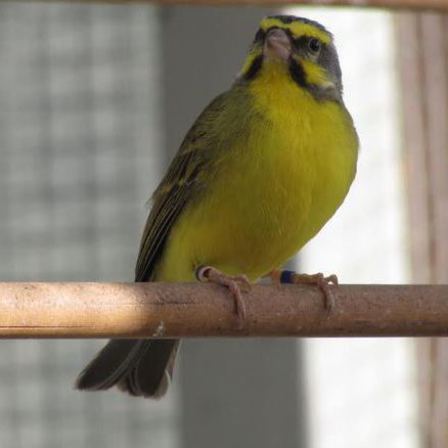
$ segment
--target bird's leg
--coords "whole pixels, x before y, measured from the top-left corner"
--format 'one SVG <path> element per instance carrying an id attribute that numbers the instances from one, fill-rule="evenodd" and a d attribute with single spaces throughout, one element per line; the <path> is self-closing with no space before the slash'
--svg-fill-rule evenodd
<path id="1" fill-rule="evenodd" d="M 325 308 L 329 311 L 331 311 L 335 304 L 335 300 L 334 295 L 329 285 L 338 285 L 338 279 L 336 275 L 325 276 L 321 273 L 311 274 L 300 274 L 293 271 L 285 270 L 275 270 L 268 274 L 274 283 L 279 284 L 285 283 L 294 284 L 305 284 L 316 285 L 323 293 L 325 301 Z"/>
<path id="2" fill-rule="evenodd" d="M 250 291 L 251 285 L 248 279 L 245 275 L 238 275 L 234 276 L 228 275 L 213 267 L 209 266 L 200 266 L 196 271 L 196 276 L 199 281 L 203 282 L 207 281 L 213 283 L 226 287 L 231 293 L 234 299 L 235 307 L 235 311 L 239 319 L 239 324 L 242 328 L 246 315 L 246 309 L 242 294 L 242 290 L 246 292 Z"/>

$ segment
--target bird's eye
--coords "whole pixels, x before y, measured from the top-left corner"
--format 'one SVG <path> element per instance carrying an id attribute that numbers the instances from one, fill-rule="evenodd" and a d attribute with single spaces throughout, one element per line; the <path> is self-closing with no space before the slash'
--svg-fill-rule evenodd
<path id="1" fill-rule="evenodd" d="M 308 41 L 308 47 L 311 52 L 316 54 L 319 53 L 319 52 L 321 48 L 321 43 L 319 39 L 315 38 L 310 38 Z"/>

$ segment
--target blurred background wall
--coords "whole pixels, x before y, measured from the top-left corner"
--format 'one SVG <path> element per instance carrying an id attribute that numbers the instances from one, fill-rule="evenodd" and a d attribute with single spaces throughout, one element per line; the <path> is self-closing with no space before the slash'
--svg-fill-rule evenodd
<path id="1" fill-rule="evenodd" d="M 1 280 L 128 281 L 132 278 L 141 227 L 148 211 L 144 205 L 156 183 L 164 160 L 162 147 L 160 77 L 160 15 L 157 9 L 147 6 L 123 6 L 76 4 L 0 3 L 0 197 L 1 217 L 0 222 Z M 176 431 L 178 418 L 175 392 L 160 403 L 133 399 L 115 394 L 81 394 L 73 390 L 73 382 L 79 370 L 102 342 L 84 341 L 3 341 L 0 345 L 0 446 L 14 448 L 31 447 L 174 447 L 177 442 Z"/>
<path id="2" fill-rule="evenodd" d="M 407 211 L 407 196 L 403 163 L 402 119 L 400 102 L 403 92 L 400 86 L 397 61 L 398 43 L 395 38 L 396 17 L 387 11 L 343 8 L 302 8 L 295 10 L 328 25 L 334 33 L 344 74 L 345 100 L 355 120 L 361 143 L 357 177 L 346 201 L 334 217 L 317 237 L 301 253 L 304 271 L 336 272 L 343 283 L 410 283 L 412 279 L 410 264 Z M 310 435 L 313 447 L 352 448 L 368 447 L 415 448 L 419 445 L 419 437 L 414 340 L 401 338 L 340 338 L 342 339 L 306 340 L 307 389 L 310 397 Z"/>
<path id="3" fill-rule="evenodd" d="M 189 126 L 208 101 L 231 84 L 261 17 L 271 11 L 255 8 L 158 8 L 146 5 L 98 5 L 58 3 L 0 3 L 0 280 L 131 281 L 141 231 L 147 212 L 145 203 Z M 72 391 L 74 378 L 102 341 L 2 341 L 0 345 L 0 447 L 153 447 L 164 448 L 275 447 L 414 448 L 419 444 L 413 350 L 410 340 L 381 340 L 312 340 L 303 344 L 293 340 L 189 341 L 184 344 L 181 362 L 169 395 L 159 402 L 132 399 L 116 392 L 89 394 Z M 359 129 L 362 143 L 358 180 L 341 211 L 318 238 L 303 252 L 300 265 L 305 271 L 337 272 L 343 282 L 409 282 L 405 196 L 401 163 L 400 111 L 398 107 L 393 18 L 388 13 L 302 8 L 292 12 L 319 20 L 335 33 L 345 79 L 346 99 Z"/>

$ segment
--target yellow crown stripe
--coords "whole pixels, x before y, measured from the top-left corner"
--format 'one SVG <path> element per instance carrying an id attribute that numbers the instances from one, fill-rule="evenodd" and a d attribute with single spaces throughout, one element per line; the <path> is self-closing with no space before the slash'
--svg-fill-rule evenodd
<path id="1" fill-rule="evenodd" d="M 313 37 L 317 38 L 325 44 L 329 44 L 332 40 L 331 35 L 323 30 L 318 28 L 310 23 L 304 23 L 299 20 L 286 24 L 279 19 L 269 17 L 264 19 L 261 23 L 260 28 L 266 31 L 271 28 L 275 27 L 283 29 L 288 30 L 292 33 L 293 37 L 299 37 L 304 35 Z"/>

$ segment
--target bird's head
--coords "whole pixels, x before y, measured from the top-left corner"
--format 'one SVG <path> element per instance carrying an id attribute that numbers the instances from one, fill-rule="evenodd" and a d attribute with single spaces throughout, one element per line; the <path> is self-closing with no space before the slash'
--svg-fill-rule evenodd
<path id="1" fill-rule="evenodd" d="M 342 89 L 341 70 L 332 35 L 319 23 L 303 18 L 292 16 L 279 15 L 266 17 L 262 20 L 239 76 L 239 81 L 248 82 L 270 76 L 273 72 L 288 76 L 293 81 L 301 88 L 306 89 L 318 100 L 340 100 L 342 96 Z"/>

